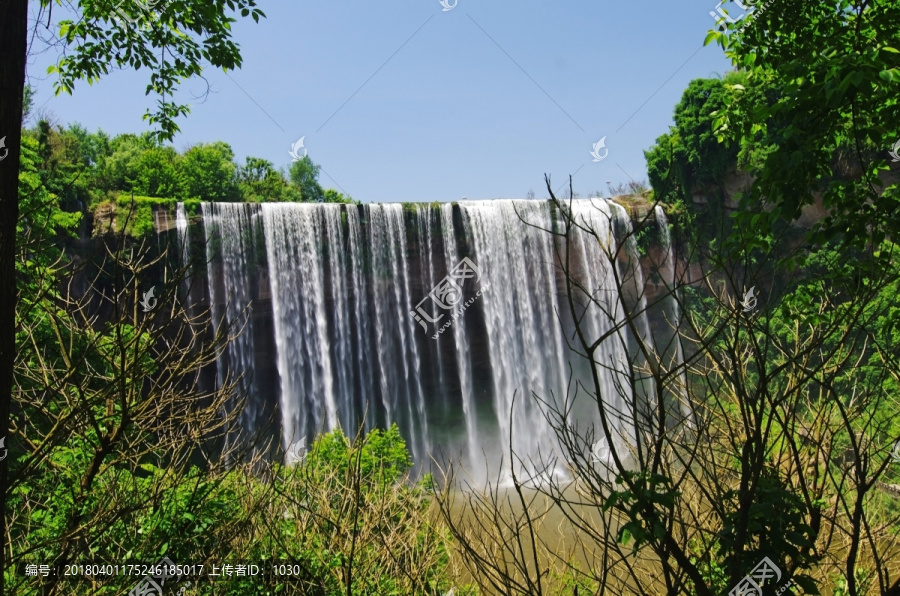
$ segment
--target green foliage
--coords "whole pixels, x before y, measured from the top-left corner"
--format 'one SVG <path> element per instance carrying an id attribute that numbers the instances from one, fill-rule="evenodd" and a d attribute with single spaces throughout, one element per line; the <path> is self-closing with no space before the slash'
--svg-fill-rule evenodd
<path id="1" fill-rule="evenodd" d="M 152 133 L 156 140 L 171 140 L 179 129 L 174 120 L 189 113 L 189 106 L 172 101 L 179 84 L 185 80 L 200 75 L 206 63 L 218 68 L 233 69 L 241 67 L 242 59 L 238 45 L 232 40 L 231 25 L 235 20 L 231 13 L 257 20 L 265 15 L 256 5 L 255 0 L 231 0 L 226 4 L 192 0 L 165 4 L 154 11 L 139 3 L 111 3 L 92 0 L 79 0 L 77 20 L 62 19 L 58 24 L 58 36 L 66 47 L 66 53 L 47 71 L 59 75 L 55 85 L 55 93 L 72 93 L 77 81 L 83 80 L 91 84 L 114 69 L 129 67 L 139 71 L 144 66 L 152 72 L 145 93 L 159 96 L 155 111 L 148 110 L 143 118 L 160 128 Z M 133 25 L 126 23 L 115 11 L 125 11 L 134 21 Z M 49 0 L 42 0 L 42 6 L 49 5 Z"/>
<path id="2" fill-rule="evenodd" d="M 818 560 L 811 554 L 816 531 L 809 525 L 809 513 L 802 498 L 795 494 L 772 467 L 765 466 L 754 490 L 752 502 L 738 503 L 742 495 L 737 491 L 733 491 L 726 496 L 733 499 L 733 505 L 724 517 L 725 524 L 717 537 L 726 567 L 736 572 L 732 576 L 747 573 L 764 557 L 791 562 L 791 568 L 808 569 Z M 736 549 L 738 527 L 747 533 L 743 538 L 745 545 L 743 552 Z"/>
<path id="3" fill-rule="evenodd" d="M 320 166 L 314 163 L 307 154 L 301 159 L 292 163 L 290 169 L 290 178 L 292 182 L 300 191 L 301 199 L 308 202 L 320 202 L 324 200 L 324 191 L 317 181 L 320 170 Z"/>
<path id="4" fill-rule="evenodd" d="M 179 156 L 173 147 L 152 147 L 141 152 L 134 164 L 136 176 L 131 182 L 133 190 L 136 194 L 154 197 L 179 197 L 184 196 L 182 180 L 180 175 L 183 164 L 179 163 Z"/>
<path id="5" fill-rule="evenodd" d="M 136 180 L 141 177 L 139 171 L 139 165 L 143 153 L 152 149 L 157 146 L 148 135 L 139 136 L 131 134 L 122 134 L 109 141 L 107 152 L 97 162 L 95 178 L 95 186 L 102 191 L 111 191 L 115 190 L 128 191 L 133 191 Z"/>
<path id="6" fill-rule="evenodd" d="M 354 200 L 348 195 L 344 195 L 344 194 L 334 189 L 329 188 L 324 190 L 324 202 L 329 203 L 334 203 L 355 204 Z"/>
<path id="7" fill-rule="evenodd" d="M 659 543 L 666 535 L 666 516 L 661 512 L 671 510 L 675 505 L 679 492 L 671 486 L 671 480 L 665 476 L 644 471 L 631 471 L 617 476 L 617 483 L 626 485 L 626 489 L 612 491 L 606 498 L 602 506 L 603 511 L 607 511 L 614 508 L 624 513 L 627 520 L 618 531 L 618 540 L 625 545 L 634 540 L 632 548 L 635 552 L 649 543 Z"/>
<path id="8" fill-rule="evenodd" d="M 201 201 L 198 199 L 185 199 L 183 202 L 186 213 L 190 216 L 196 216 L 200 214 L 200 207 Z"/>
<path id="9" fill-rule="evenodd" d="M 69 445 L 56 447 L 49 454 L 47 462 L 14 490 L 9 501 L 11 511 L 28 512 L 28 520 L 17 517 L 10 530 L 17 544 L 29 549 L 29 561 L 56 561 L 58 544 L 72 519 L 87 516 L 97 508 L 107 507 L 112 494 L 118 500 L 121 514 L 101 525 L 92 527 L 83 535 L 81 548 L 74 553 L 76 561 L 121 561 L 155 563 L 164 555 L 177 563 L 204 561 L 214 554 L 225 557 L 231 554 L 227 544 L 222 543 L 223 529 L 246 516 L 239 495 L 259 485 L 257 480 L 236 469 L 218 478 L 194 467 L 182 474 L 174 473 L 171 466 L 143 463 L 134 468 L 106 467 L 95 477 L 93 489 L 87 495 L 76 491 L 89 467 L 96 448 L 90 440 L 73 438 Z M 120 594 L 130 589 L 138 578 L 120 576 L 92 589 L 91 594 Z M 7 577 L 7 586 L 18 585 L 18 594 L 38 594 L 30 582 L 19 574 L 15 579 Z M 149 494 L 154 495 L 148 504 L 145 496 Z M 87 593 L 75 588 L 74 593 Z"/>
<path id="10" fill-rule="evenodd" d="M 422 483 L 411 485 L 407 483 L 407 473 L 412 462 L 398 429 L 396 425 L 386 430 L 375 429 L 353 442 L 338 429 L 316 439 L 302 462 L 290 467 L 277 467 L 272 489 L 278 497 L 271 500 L 259 519 L 267 519 L 264 531 L 249 535 L 241 546 L 248 559 L 290 563 L 299 567 L 301 573 L 295 576 L 294 593 L 336 595 L 351 593 L 362 595 L 441 593 L 448 588 L 447 569 L 449 562 L 446 531 L 429 523 L 425 515 L 429 506 L 427 487 Z M 224 593 L 261 594 L 264 587 L 255 582 L 241 583 L 234 580 Z"/>
<path id="11" fill-rule="evenodd" d="M 25 135 L 22 139 L 19 185 L 20 218 L 17 227 L 17 236 L 24 239 L 27 231 L 33 231 L 29 238 L 44 247 L 43 254 L 50 253 L 46 258 L 50 261 L 57 252 L 53 242 L 61 235 L 74 235 L 81 220 L 81 213 L 68 213 L 59 208 L 58 197 L 48 190 L 41 177 L 41 165 L 39 155 L 40 146 L 38 139 Z"/>
<path id="12" fill-rule="evenodd" d="M 336 471 L 339 475 L 347 475 L 351 465 L 357 466 L 366 488 L 380 488 L 400 481 L 409 470 L 413 460 L 395 423 L 387 430 L 375 429 L 369 432 L 360 446 L 354 448 L 349 439 L 340 430 L 336 430 L 321 437 L 314 442 L 303 463 L 308 472 L 314 475 L 330 475 Z"/>
<path id="13" fill-rule="evenodd" d="M 99 154 L 103 149 L 104 139 L 88 133 L 77 124 L 73 125 L 66 131 L 54 131 L 46 121 L 40 121 L 36 130 L 31 133 L 38 140 L 40 161 L 39 170 L 44 187 L 57 196 L 61 208 L 67 211 L 81 210 L 91 202 L 91 181 L 89 176 L 85 175 L 96 162 Z"/>
<path id="14" fill-rule="evenodd" d="M 567 596 L 575 594 L 586 594 L 584 595 L 596 594 L 600 589 L 600 584 L 582 572 L 576 560 L 570 559 L 566 564 L 563 572 L 554 567 L 550 571 L 550 579 L 555 589 L 552 593 L 562 596 Z"/>
<path id="15" fill-rule="evenodd" d="M 658 199 L 667 203 L 679 201 L 691 206 L 691 192 L 696 189 L 720 184 L 724 176 L 735 164 L 737 156 L 737 146 L 731 142 L 721 143 L 716 136 L 713 124 L 718 111 L 724 108 L 728 84 L 744 79 L 742 74 L 730 73 L 725 79 L 697 79 L 691 82 L 683 94 L 674 114 L 675 126 L 659 137 L 653 147 L 645 152 L 648 168 L 648 177 Z"/>
<path id="16" fill-rule="evenodd" d="M 299 193 L 296 188 L 290 185 L 281 172 L 275 169 L 272 163 L 266 160 L 247 156 L 245 166 L 238 168 L 238 184 L 241 195 L 244 201 L 254 202 L 275 201 L 293 201 L 300 200 Z"/>
<path id="17" fill-rule="evenodd" d="M 160 145 L 149 132 L 142 135 L 123 134 L 111 139 L 103 132 L 89 133 L 78 124 L 55 128 L 41 120 L 33 131 L 25 132 L 39 144 L 37 171 L 45 187 L 58 197 L 61 207 L 68 211 L 96 210 L 101 205 L 132 193 L 139 196 L 186 201 L 245 201 L 249 202 L 321 200 L 333 203 L 353 203 L 353 199 L 333 189 L 322 190 L 316 178 L 321 169 L 307 157 L 293 173 L 298 183 L 291 182 L 269 161 L 248 155 L 243 166 L 235 165 L 232 147 L 222 142 L 197 145 L 180 154 L 172 147 Z M 149 230 L 147 209 L 140 205 L 136 214 L 138 236 Z"/>
<path id="18" fill-rule="evenodd" d="M 126 234 L 134 238 L 146 237 L 154 232 L 154 223 L 157 211 L 166 211 L 173 214 L 177 200 L 153 197 L 121 195 L 113 202 L 103 203 L 99 205 L 96 215 L 95 233 L 104 234 L 116 234 L 124 230 Z"/>
<path id="19" fill-rule="evenodd" d="M 33 108 L 34 96 L 34 89 L 30 85 L 26 84 L 23 90 L 23 121 L 27 121 L 30 115 Z"/>
<path id="20" fill-rule="evenodd" d="M 720 561 L 719 554 L 721 548 L 717 542 L 705 547 L 695 538 L 690 544 L 690 561 L 698 570 L 706 585 L 715 593 L 727 593 L 729 586 L 729 576 L 726 566 Z M 693 596 L 697 594 L 696 588 L 692 586 L 690 593 Z"/>
<path id="21" fill-rule="evenodd" d="M 725 108 L 717 121 L 720 139 L 739 144 L 755 183 L 743 199 L 737 225 L 744 225 L 752 215 L 759 214 L 758 225 L 766 229 L 798 217 L 803 207 L 820 197 L 829 215 L 818 224 L 808 239 L 820 244 L 834 238 L 856 247 L 869 242 L 877 244 L 900 227 L 900 191 L 889 175 L 888 150 L 900 136 L 900 98 L 897 74 L 900 70 L 900 7 L 896 2 L 874 3 L 845 0 L 840 2 L 813 2 L 800 5 L 772 1 L 749 17 L 749 23 L 727 24 L 728 32 L 710 31 L 706 41 L 718 43 L 736 67 L 746 72 L 746 84 L 730 87 Z"/>
<path id="22" fill-rule="evenodd" d="M 873 572 L 870 570 L 861 567 L 856 569 L 855 575 L 857 584 L 857 590 L 863 594 L 867 593 L 870 587 L 874 582 Z M 833 596 L 850 596 L 851 592 L 849 589 L 847 578 L 843 576 L 834 577 L 834 587 Z"/>
<path id="23" fill-rule="evenodd" d="M 183 154 L 181 162 L 180 173 L 183 197 L 199 198 L 204 201 L 234 201 L 238 199 L 238 192 L 236 178 L 236 167 L 234 163 L 234 153 L 229 145 L 221 141 L 212 143 L 195 145 Z"/>
<path id="24" fill-rule="evenodd" d="M 267 567 L 282 561 L 301 571 L 289 577 L 221 577 L 214 583 L 195 583 L 196 594 L 257 595 L 281 593 L 339 595 L 438 594 L 448 590 L 448 532 L 428 521 L 428 477 L 417 486 L 406 483 L 411 457 L 396 425 L 386 430 L 374 430 L 353 443 L 338 430 L 318 438 L 302 463 L 291 467 L 274 466 L 274 476 L 264 481 L 247 465 L 216 472 L 161 459 L 150 453 L 138 459 L 111 454 L 91 477 L 97 454 L 111 428 L 92 429 L 89 425 L 71 434 L 65 444 L 46 445 L 46 462 L 22 476 L 9 497 L 10 510 L 21 514 L 12 516 L 9 531 L 18 552 L 27 552 L 29 562 L 58 561 L 60 541 L 75 520 L 115 506 L 98 524 L 87 524 L 68 562 L 156 562 L 164 555 L 177 564 L 252 561 Z M 99 334 L 102 358 L 91 360 L 93 379 L 86 383 L 76 377 L 71 380 L 89 394 L 115 383 L 115 370 L 105 358 L 115 356 L 119 343 L 111 334 Z M 121 576 L 91 586 L 69 584 L 73 594 L 122 595 L 136 583 L 136 578 Z M 7 587 L 27 596 L 39 594 L 38 579 L 11 572 L 6 577 Z M 153 437 L 132 426 L 129 445 L 153 445 Z M 92 405 L 109 428 L 122 420 L 103 416 L 101 401 Z M 150 360 L 145 372 L 152 377 L 154 363 Z M 85 491 L 85 477 L 93 479 Z"/>

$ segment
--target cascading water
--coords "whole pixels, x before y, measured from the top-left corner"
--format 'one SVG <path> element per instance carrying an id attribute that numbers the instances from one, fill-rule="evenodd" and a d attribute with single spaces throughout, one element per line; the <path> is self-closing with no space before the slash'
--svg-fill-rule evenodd
<path id="1" fill-rule="evenodd" d="M 653 333 L 658 352 L 663 355 L 664 366 L 671 370 L 684 361 L 683 349 L 678 331 L 682 320 L 679 304 L 676 298 L 676 262 L 667 220 L 662 207 L 658 205 L 655 208 L 655 216 L 659 237 L 658 247 L 661 254 L 656 267 L 656 271 L 660 278 L 663 289 L 661 303 L 662 315 L 654 318 L 660 321 L 660 328 Z M 668 423 L 671 428 L 683 421 L 692 426 L 692 413 L 688 405 L 674 395 L 668 395 L 668 399 L 671 407 L 666 410 L 673 413 Z M 679 378 L 680 387 L 676 386 L 678 392 L 684 394 L 687 381 L 686 371 L 682 369 Z M 681 416 L 676 415 L 679 411 Z"/>
<path id="2" fill-rule="evenodd" d="M 176 204 L 176 226 L 179 242 L 181 249 L 181 262 L 186 264 L 189 260 L 189 243 L 188 236 L 189 232 L 188 227 L 189 223 L 184 203 L 180 202 Z"/>
<path id="3" fill-rule="evenodd" d="M 184 267 L 189 267 L 191 258 L 190 251 L 190 239 L 189 222 L 184 203 L 180 202 L 176 204 L 176 228 L 178 237 L 179 255 L 179 263 Z M 191 301 L 190 291 L 191 289 L 191 282 L 189 272 L 184 277 L 182 288 L 184 292 L 186 308 L 190 309 Z"/>
<path id="4" fill-rule="evenodd" d="M 461 204 L 465 236 L 471 240 L 475 258 L 491 284 L 491 292 L 482 299 L 493 381 L 494 416 L 499 427 L 498 444 L 490 446 L 494 462 L 511 446 L 519 458 L 537 465 L 525 468 L 541 467 L 538 461 L 548 457 L 556 444 L 555 434 L 544 419 L 535 396 L 552 401 L 559 400 L 565 393 L 568 370 L 566 363 L 567 348 L 563 339 L 558 317 L 559 310 L 552 237 L 545 231 L 551 228 L 550 204 L 545 202 L 490 201 Z"/>
<path id="5" fill-rule="evenodd" d="M 396 204 L 369 205 L 369 233 L 371 262 L 374 280 L 373 292 L 376 314 L 374 326 L 377 342 L 383 404 L 385 408 L 387 424 L 406 422 L 405 430 L 412 443 L 413 455 L 424 457 L 428 426 L 425 414 L 425 406 L 419 371 L 420 364 L 414 336 L 414 320 L 407 314 L 411 303 L 406 233 L 402 205 Z"/>
<path id="6" fill-rule="evenodd" d="M 428 205 L 418 204 L 414 206 L 416 218 L 416 231 L 419 242 L 418 243 L 419 260 L 422 283 L 419 289 L 426 291 L 434 287 L 437 280 L 435 271 L 436 263 L 435 255 L 432 249 L 434 245 L 432 215 L 436 212 Z M 446 384 L 443 366 L 437 366 L 437 384 L 436 391 L 441 397 L 441 401 L 445 410 L 449 407 L 447 400 Z M 434 352 L 434 358 L 438 363 L 442 361 L 441 342 L 434 342 L 433 348 Z"/>
<path id="7" fill-rule="evenodd" d="M 326 305 L 325 252 L 325 219 L 331 215 L 340 215 L 332 208 L 320 208 L 310 205 L 264 204 L 262 208 L 268 264 L 281 391 L 282 433 L 287 463 L 299 458 L 311 433 L 320 430 L 333 430 L 338 424 L 338 392 L 343 390 L 332 371 L 332 342 L 340 345 L 342 337 L 329 337 Z M 335 249 L 344 244 L 338 240 Z M 345 327 L 339 333 L 349 332 Z"/>
<path id="8" fill-rule="evenodd" d="M 502 457 L 508 466 L 508 445 L 523 463 L 545 461 L 557 447 L 556 435 L 545 420 L 539 398 L 553 405 L 570 396 L 571 382 L 589 379 L 590 367 L 566 346 L 572 339 L 566 284 L 557 260 L 564 244 L 545 230 L 559 229 L 559 216 L 547 202 L 502 200 L 438 205 L 375 204 L 359 206 L 295 204 L 203 204 L 203 214 L 208 242 L 210 300 L 215 318 L 233 325 L 254 325 L 246 316 L 249 309 L 264 317 L 268 308 L 277 369 L 282 441 L 286 462 L 296 461 L 316 432 L 340 427 L 352 436 L 361 424 L 366 428 L 397 423 L 418 464 L 426 464 L 430 454 L 462 455 L 471 472 L 496 471 Z M 611 261 L 603 250 L 617 247 L 617 239 L 631 228 L 625 209 L 603 200 L 572 202 L 572 215 L 594 232 L 576 231 L 569 246 L 571 272 L 582 288 L 572 293 L 589 336 L 597 337 L 623 324 L 626 308 L 642 310 L 640 269 L 633 239 Z M 584 424 L 595 424 L 598 406 L 621 411 L 636 396 L 619 394 L 621 377 L 633 360 L 634 338 L 618 330 L 602 343 L 595 364 L 603 382 L 602 396 L 577 403 L 573 413 Z M 228 373 L 247 372 L 252 403 L 254 337 L 269 332 L 265 326 L 241 335 L 220 361 L 220 383 Z M 618 296 L 615 276 L 632 278 L 633 296 Z M 638 316 L 634 328 L 639 336 L 650 335 L 645 317 Z M 625 427 L 616 430 L 624 445 L 632 439 Z M 541 467 L 527 463 L 524 467 L 532 473 Z M 270 303 L 251 296 L 270 296 Z"/>
<path id="9" fill-rule="evenodd" d="M 376 357 L 371 313 L 374 309 L 367 279 L 365 264 L 368 258 L 364 250 L 366 246 L 359 214 L 359 210 L 350 208 L 345 211 L 347 219 L 348 239 L 347 246 L 349 254 L 350 275 L 353 290 L 351 296 L 354 319 L 353 329 L 355 340 L 355 372 L 359 379 L 357 397 L 355 402 L 357 412 L 363 412 L 366 428 L 372 428 L 376 425 L 378 412 L 375 401 L 378 394 L 376 387 Z M 357 428 L 353 425 L 347 428 Z"/>
<path id="10" fill-rule="evenodd" d="M 641 378 L 636 369 L 644 362 L 636 344 L 636 335 L 646 341 L 650 336 L 646 313 L 643 279 L 630 218 L 621 206 L 610 201 L 593 199 L 571 202 L 571 221 L 577 231 L 572 236 L 570 263 L 574 270 L 571 277 L 581 282 L 573 292 L 573 298 L 579 306 L 577 314 L 583 325 L 586 337 L 592 340 L 606 336 L 594 354 L 594 364 L 597 369 L 600 387 L 598 397 L 609 418 L 612 434 L 612 447 L 627 464 L 630 460 L 629 452 L 636 439 L 631 405 L 636 401 L 646 403 L 653 387 L 631 382 L 630 375 Z M 599 431 L 595 435 L 602 447 L 593 453 L 601 465 L 612 466 L 612 456 L 605 437 Z M 624 243 L 616 240 L 625 237 Z"/>
<path id="11" fill-rule="evenodd" d="M 483 454 L 478 452 L 479 444 L 479 434 L 477 430 L 477 418 L 475 410 L 475 395 L 471 361 L 471 354 L 469 338 L 464 325 L 453 325 L 453 342 L 454 360 L 458 373 L 458 385 L 461 398 L 462 410 L 465 427 L 464 441 L 467 460 L 471 466 L 479 465 Z M 453 223 L 453 206 L 449 204 L 440 205 L 440 222 L 445 263 L 448 270 L 459 262 L 459 258 L 455 233 Z"/>
<path id="12" fill-rule="evenodd" d="M 257 281 L 252 274 L 258 263 L 259 255 L 256 244 L 259 238 L 258 217 L 249 205 L 238 203 L 205 203 L 201 205 L 206 237 L 210 306 L 214 333 L 220 330 L 234 338 L 228 344 L 224 355 L 219 359 L 217 370 L 219 385 L 239 380 L 240 393 L 247 399 L 241 422 L 243 428 L 252 433 L 258 424 L 260 398 L 255 369 L 255 339 L 252 297 Z"/>

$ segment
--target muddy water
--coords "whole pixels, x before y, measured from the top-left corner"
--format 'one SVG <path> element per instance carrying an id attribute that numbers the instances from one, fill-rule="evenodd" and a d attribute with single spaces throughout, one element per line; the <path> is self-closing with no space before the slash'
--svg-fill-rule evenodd
<path id="1" fill-rule="evenodd" d="M 634 581 L 627 578 L 626 565 L 644 569 L 638 573 L 646 579 L 645 586 L 654 584 L 650 561 L 633 556 L 630 545 L 621 547 L 621 553 L 603 545 L 604 540 L 613 540 L 620 523 L 601 510 L 599 501 L 591 499 L 571 481 L 560 490 L 546 491 L 523 489 L 521 496 L 512 488 L 494 487 L 490 494 L 455 491 L 448 494 L 452 520 L 479 556 L 499 569 L 486 571 L 467 568 L 464 550 L 457 540 L 452 555 L 452 563 L 460 570 L 461 584 L 472 583 L 481 585 L 483 594 L 518 594 L 524 592 L 496 586 L 502 585 L 500 568 L 513 580 L 512 586 L 531 586 L 527 593 L 566 596 L 575 594 L 573 576 L 581 577 L 578 594 L 642 594 L 642 590 L 634 587 Z M 598 579 L 606 575 L 606 587 L 599 589 L 600 581 L 585 580 L 585 576 Z M 543 492 L 555 492 L 556 498 L 552 499 Z M 657 593 L 664 593 L 663 587 L 659 586 Z M 531 525 L 533 536 L 526 530 Z M 481 577 L 481 582 L 476 581 L 475 574 Z"/>

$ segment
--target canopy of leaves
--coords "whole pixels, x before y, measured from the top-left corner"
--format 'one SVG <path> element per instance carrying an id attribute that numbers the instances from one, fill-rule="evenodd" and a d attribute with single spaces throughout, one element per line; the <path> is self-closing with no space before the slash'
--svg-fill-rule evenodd
<path id="1" fill-rule="evenodd" d="M 896 172 L 890 170 L 888 150 L 900 137 L 900 6 L 897 2 L 870 2 L 866 0 L 823 0 L 812 2 L 769 2 L 735 23 L 724 23 L 726 31 L 710 31 L 706 41 L 719 43 L 736 68 L 746 72 L 747 84 L 730 86 L 725 108 L 716 120 L 720 140 L 739 145 L 755 184 L 744 197 L 740 218 L 759 215 L 758 224 L 768 229 L 778 220 L 789 221 L 799 217 L 802 207 L 819 198 L 829 213 L 809 238 L 817 242 L 838 238 L 851 245 L 878 244 L 885 236 L 900 230 L 900 198 Z"/>
<path id="2" fill-rule="evenodd" d="M 121 195 L 180 200 L 264 202 L 273 201 L 320 201 L 340 203 L 353 203 L 351 198 L 333 189 L 322 189 L 317 179 L 320 168 L 308 156 L 293 165 L 290 178 L 265 159 L 248 156 L 243 166 L 237 165 L 231 145 L 220 141 L 195 145 L 181 153 L 171 146 L 159 144 L 151 133 L 140 135 L 126 133 L 112 138 L 103 132 L 90 133 L 78 124 L 55 128 L 45 121 L 40 121 L 31 133 L 39 142 L 39 161 L 35 165 L 45 183 L 59 198 L 63 208 L 70 211 L 90 210 L 105 201 L 114 201 Z"/>
<path id="3" fill-rule="evenodd" d="M 182 81 L 200 74 L 204 63 L 227 69 L 239 68 L 242 62 L 239 47 L 231 38 L 231 24 L 237 20 L 228 13 L 238 13 L 257 22 L 265 16 L 253 0 L 178 0 L 163 2 L 125 2 L 113 3 L 97 0 L 79 0 L 74 7 L 79 13 L 78 18 L 60 20 L 59 36 L 67 45 L 67 52 L 48 72 L 58 74 L 56 93 L 72 93 L 77 81 L 83 80 L 91 84 L 114 68 L 150 69 L 150 80 L 146 87 L 146 93 L 159 95 L 156 111 L 148 110 L 144 118 L 160 128 L 151 134 L 158 140 L 170 140 L 179 129 L 174 119 L 189 112 L 189 105 L 175 103 L 171 98 Z M 43 7 L 49 6 L 53 0 L 40 0 Z"/>
<path id="4" fill-rule="evenodd" d="M 696 79 L 689 84 L 675 110 L 674 119 L 675 125 L 657 139 L 655 145 L 644 154 L 648 165 L 648 175 L 651 185 L 657 193 L 656 197 L 664 202 L 673 203 L 680 200 L 690 205 L 690 192 L 698 188 L 719 184 L 726 173 L 736 165 L 737 147 L 733 142 L 720 143 L 713 128 L 714 115 L 725 106 L 726 85 L 745 79 L 744 74 L 730 73 L 723 79 Z"/>
<path id="5" fill-rule="evenodd" d="M 304 201 L 322 202 L 324 199 L 324 191 L 317 181 L 320 170 L 320 166 L 314 163 L 307 154 L 301 159 L 292 163 L 290 169 L 290 178 L 294 185 L 300 189 L 301 196 Z"/>

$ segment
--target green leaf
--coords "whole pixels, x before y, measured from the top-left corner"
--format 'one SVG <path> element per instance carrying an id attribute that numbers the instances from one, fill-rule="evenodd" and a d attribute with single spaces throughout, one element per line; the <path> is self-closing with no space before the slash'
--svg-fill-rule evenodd
<path id="1" fill-rule="evenodd" d="M 895 83 L 900 82 L 900 69 L 894 68 L 884 70 L 879 73 L 879 77 L 884 80 L 890 83 Z"/>

